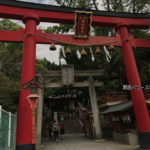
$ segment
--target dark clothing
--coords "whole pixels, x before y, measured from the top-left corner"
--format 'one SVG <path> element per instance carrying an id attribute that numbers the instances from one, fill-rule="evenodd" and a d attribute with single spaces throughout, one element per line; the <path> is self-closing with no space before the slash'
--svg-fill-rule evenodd
<path id="1" fill-rule="evenodd" d="M 60 124 L 60 134 L 64 134 L 64 123 L 62 121 Z"/>
<path id="2" fill-rule="evenodd" d="M 52 123 L 50 121 L 49 128 L 49 138 L 51 141 L 52 137 Z"/>
<path id="3" fill-rule="evenodd" d="M 60 129 L 60 134 L 64 134 L 64 129 Z"/>
<path id="4" fill-rule="evenodd" d="M 49 128 L 49 138 L 51 141 L 52 137 L 52 130 L 53 129 Z"/>
<path id="5" fill-rule="evenodd" d="M 54 142 L 55 141 L 59 140 L 58 139 L 58 131 L 53 131 Z"/>

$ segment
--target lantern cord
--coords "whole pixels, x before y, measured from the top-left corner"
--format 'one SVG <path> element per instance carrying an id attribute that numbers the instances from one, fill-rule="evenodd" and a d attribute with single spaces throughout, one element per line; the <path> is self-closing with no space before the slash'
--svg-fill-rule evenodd
<path id="1" fill-rule="evenodd" d="M 32 35 L 46 39 L 51 41 L 59 43 L 64 45 L 68 45 L 77 46 L 83 47 L 86 46 L 84 47 L 94 46 L 109 45 L 115 43 L 126 41 L 130 40 L 129 39 L 119 40 L 117 41 L 107 42 L 99 44 L 100 43 L 90 44 L 79 44 L 75 43 L 67 42 L 56 40 L 52 38 L 45 36 L 33 33 L 32 34 L 30 33 L 26 33 L 23 39 L 26 39 L 24 38 L 28 35 Z"/>

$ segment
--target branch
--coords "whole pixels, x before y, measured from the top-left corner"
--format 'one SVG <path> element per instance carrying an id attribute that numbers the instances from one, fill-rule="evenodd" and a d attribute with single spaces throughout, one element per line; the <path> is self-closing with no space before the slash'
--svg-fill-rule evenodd
<path id="1" fill-rule="evenodd" d="M 133 3 L 131 2 L 125 5 L 125 7 L 127 7 L 131 5 Z"/>
<path id="2" fill-rule="evenodd" d="M 96 10 L 99 10 L 97 6 L 96 0 L 92 0 L 93 2 L 93 4 Z"/>

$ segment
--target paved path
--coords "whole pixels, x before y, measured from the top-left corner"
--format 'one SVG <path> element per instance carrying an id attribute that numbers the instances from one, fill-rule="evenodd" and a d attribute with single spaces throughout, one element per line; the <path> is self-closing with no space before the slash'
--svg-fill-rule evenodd
<path id="1" fill-rule="evenodd" d="M 132 146 L 127 145 L 116 143 L 118 142 L 108 141 L 96 141 L 96 142 L 84 137 L 83 135 L 79 134 L 71 134 L 69 135 L 65 135 L 63 140 L 56 142 L 48 141 L 44 143 L 44 147 L 43 150 L 134 150 L 138 148 L 134 146 Z"/>

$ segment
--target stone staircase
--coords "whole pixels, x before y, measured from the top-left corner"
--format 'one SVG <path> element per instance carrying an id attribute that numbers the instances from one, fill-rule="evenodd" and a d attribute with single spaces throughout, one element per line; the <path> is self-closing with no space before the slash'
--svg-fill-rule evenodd
<path id="1" fill-rule="evenodd" d="M 82 131 L 81 132 L 81 127 L 78 119 L 72 119 L 70 120 L 65 120 L 64 122 L 65 130 L 65 134 L 76 133 L 81 133 Z"/>

